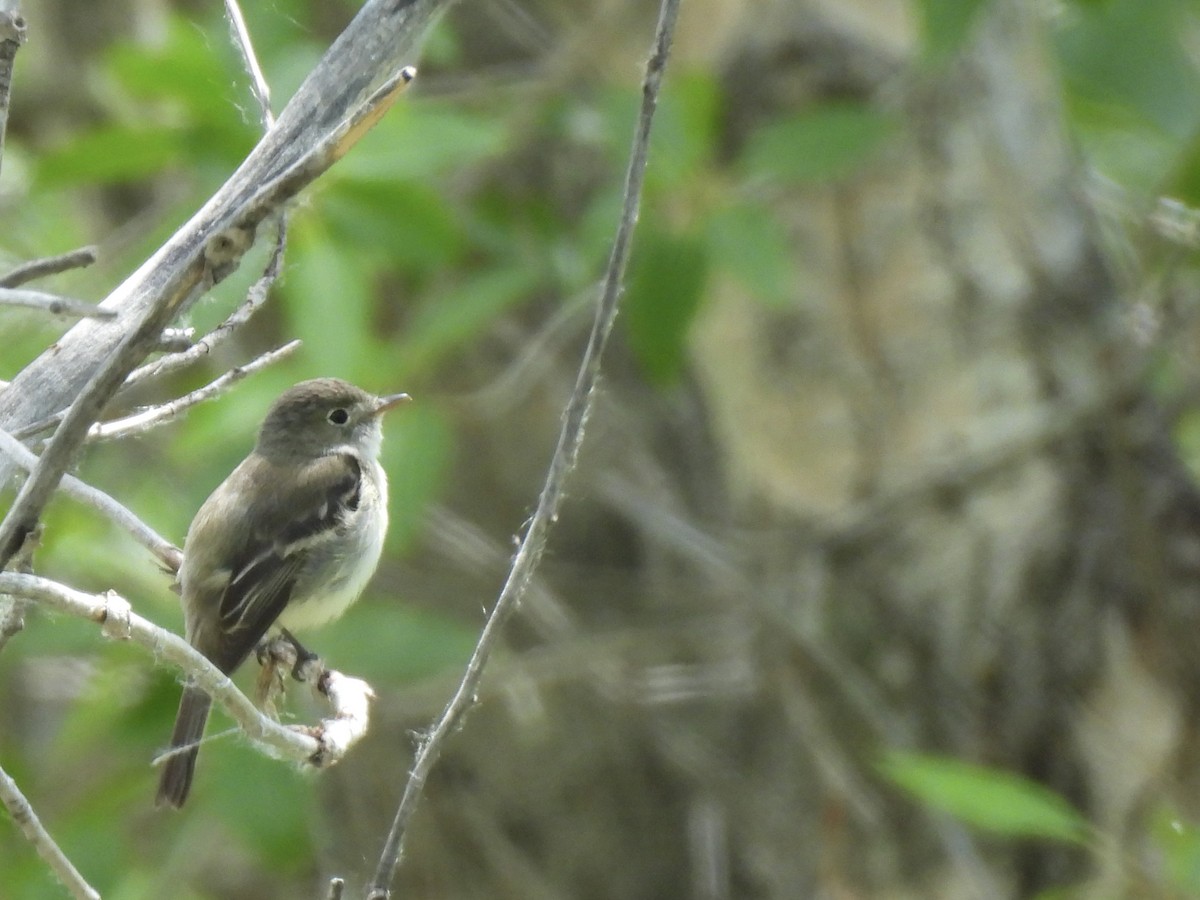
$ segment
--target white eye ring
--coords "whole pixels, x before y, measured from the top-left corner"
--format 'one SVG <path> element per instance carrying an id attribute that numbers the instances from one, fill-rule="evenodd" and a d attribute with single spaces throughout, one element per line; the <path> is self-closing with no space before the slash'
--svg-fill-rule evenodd
<path id="1" fill-rule="evenodd" d="M 328 421 L 337 426 L 345 425 L 349 419 L 349 414 L 347 410 L 339 407 L 330 411 L 327 417 Z"/>

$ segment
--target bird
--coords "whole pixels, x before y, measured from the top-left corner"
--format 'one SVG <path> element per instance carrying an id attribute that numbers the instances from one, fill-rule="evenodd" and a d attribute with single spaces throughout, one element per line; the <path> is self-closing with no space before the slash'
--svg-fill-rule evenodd
<path id="1" fill-rule="evenodd" d="M 188 530 L 177 580 L 189 643 L 227 676 L 239 667 L 274 625 L 286 631 L 315 627 L 338 617 L 359 597 L 377 567 L 388 523 L 387 476 L 378 459 L 382 441 L 381 415 L 410 399 L 406 393 L 376 396 L 341 379 L 325 377 L 300 382 L 284 392 L 269 408 L 252 451 L 201 505 Z M 211 705 L 209 695 L 191 682 L 185 684 L 157 792 L 157 806 L 182 807 L 190 792 L 198 751 Z"/>

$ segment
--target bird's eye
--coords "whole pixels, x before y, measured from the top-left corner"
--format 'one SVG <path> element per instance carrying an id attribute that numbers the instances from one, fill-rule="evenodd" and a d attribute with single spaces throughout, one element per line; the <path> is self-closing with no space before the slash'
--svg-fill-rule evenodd
<path id="1" fill-rule="evenodd" d="M 333 424 L 339 426 L 346 424 L 350 418 L 347 410 L 343 408 L 335 408 L 329 412 L 327 419 Z"/>

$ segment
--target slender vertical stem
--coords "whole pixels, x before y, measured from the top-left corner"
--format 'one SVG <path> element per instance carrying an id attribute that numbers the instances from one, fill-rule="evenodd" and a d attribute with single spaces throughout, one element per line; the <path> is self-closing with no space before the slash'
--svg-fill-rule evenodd
<path id="1" fill-rule="evenodd" d="M 642 102 L 626 173 L 622 210 L 596 311 L 596 316 L 575 385 L 564 412 L 562 428 L 536 508 L 515 557 L 499 597 L 487 621 L 456 692 L 418 750 L 374 876 L 366 894 L 368 900 L 384 900 L 390 896 L 390 888 L 401 859 L 406 831 L 429 775 L 449 736 L 459 727 L 465 714 L 473 706 L 484 668 L 503 625 L 524 594 L 543 553 L 549 528 L 556 521 L 569 475 L 575 467 L 600 374 L 601 359 L 617 315 L 631 240 L 637 219 L 652 124 L 680 0 L 663 0 L 654 43 L 643 83 Z"/>

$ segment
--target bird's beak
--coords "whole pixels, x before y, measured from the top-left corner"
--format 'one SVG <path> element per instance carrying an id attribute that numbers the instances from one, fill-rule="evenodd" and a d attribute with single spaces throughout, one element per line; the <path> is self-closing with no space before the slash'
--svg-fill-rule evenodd
<path id="1" fill-rule="evenodd" d="M 376 404 L 369 414 L 370 417 L 376 417 L 398 406 L 403 403 L 410 401 L 411 397 L 406 393 L 398 393 L 378 398 Z"/>

